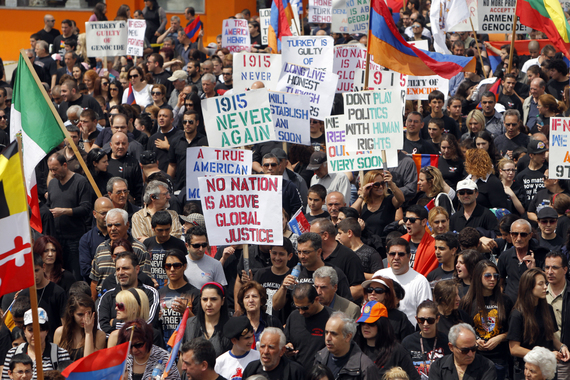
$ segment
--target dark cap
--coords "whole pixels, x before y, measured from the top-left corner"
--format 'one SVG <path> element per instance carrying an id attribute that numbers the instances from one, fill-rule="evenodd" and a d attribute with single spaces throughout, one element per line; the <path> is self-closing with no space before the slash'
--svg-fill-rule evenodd
<path id="1" fill-rule="evenodd" d="M 275 148 L 271 150 L 271 153 L 276 156 L 279 160 L 286 160 L 288 159 L 288 155 L 287 154 L 283 149 L 279 148 Z"/>
<path id="2" fill-rule="evenodd" d="M 231 339 L 235 338 L 239 339 L 240 337 L 245 336 L 250 332 L 254 330 L 247 316 L 243 315 L 237 317 L 233 317 L 224 325 L 223 329 L 223 333 L 226 338 Z"/>
<path id="3" fill-rule="evenodd" d="M 141 152 L 139 160 L 142 165 L 146 165 L 155 164 L 157 161 L 156 152 L 148 150 Z"/>
<path id="4" fill-rule="evenodd" d="M 317 151 L 312 154 L 310 158 L 310 162 L 306 169 L 309 170 L 317 170 L 321 165 L 323 163 L 327 161 L 326 153 L 323 151 Z"/>
<path id="5" fill-rule="evenodd" d="M 548 151 L 548 147 L 544 142 L 537 140 L 530 140 L 529 144 L 528 142 L 527 150 L 529 154 L 537 154 L 542 153 Z"/>
<path id="6" fill-rule="evenodd" d="M 558 219 L 558 215 L 555 209 L 549 206 L 548 206 L 541 208 L 537 215 L 537 219 Z"/>

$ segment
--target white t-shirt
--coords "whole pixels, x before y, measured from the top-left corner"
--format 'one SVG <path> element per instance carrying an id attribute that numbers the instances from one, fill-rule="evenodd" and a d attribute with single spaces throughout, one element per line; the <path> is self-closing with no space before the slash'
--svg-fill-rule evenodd
<path id="1" fill-rule="evenodd" d="M 242 380 L 243 371 L 250 362 L 261 359 L 258 350 L 251 350 L 243 356 L 237 357 L 232 354 L 230 350 L 216 358 L 215 372 L 228 380 Z"/>
<path id="2" fill-rule="evenodd" d="M 404 275 L 395 275 L 391 268 L 384 268 L 374 273 L 374 277 L 378 275 L 384 277 L 397 281 L 405 290 L 405 295 L 404 299 L 400 301 L 400 305 L 398 309 L 406 314 L 411 323 L 415 326 L 418 324 L 415 318 L 418 305 L 427 299 L 432 300 L 432 294 L 428 280 L 422 275 L 411 268 Z"/>
<path id="3" fill-rule="evenodd" d="M 205 254 L 200 260 L 194 261 L 189 256 L 187 257 L 188 265 L 184 273 L 186 276 L 190 284 L 200 290 L 205 283 L 210 282 L 217 282 L 224 286 L 228 285 L 226 280 L 222 265 L 219 261 Z"/>
<path id="4" fill-rule="evenodd" d="M 152 96 L 151 93 L 152 85 L 148 84 L 140 91 L 136 91 L 133 86 L 133 91 L 136 103 L 143 108 L 150 104 L 153 104 Z M 128 94 L 129 90 L 128 87 L 123 91 L 122 103 L 127 103 Z"/>

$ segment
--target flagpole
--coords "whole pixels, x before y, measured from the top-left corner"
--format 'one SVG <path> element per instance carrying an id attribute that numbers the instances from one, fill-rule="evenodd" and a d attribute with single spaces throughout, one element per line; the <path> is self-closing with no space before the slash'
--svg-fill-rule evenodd
<path id="1" fill-rule="evenodd" d="M 39 321 L 37 291 L 35 279 L 35 267 L 33 259 L 33 251 L 31 252 L 32 262 L 32 275 L 34 279 L 33 285 L 29 288 L 30 300 L 30 304 L 32 313 L 33 325 L 33 335 L 35 344 L 34 351 L 36 359 L 36 372 L 38 380 L 44 380 L 43 369 L 43 353 L 41 349 L 40 326 Z M 21 137 L 17 135 L 16 137 L 18 146 L 18 152 L 22 174 L 22 178 L 25 178 L 23 164 L 22 144 Z M 32 247 L 34 242 L 29 220 L 29 216 L 27 215 L 28 225 L 30 237 L 30 243 Z M 24 179 L 24 189 L 27 195 L 27 187 Z"/>
<path id="2" fill-rule="evenodd" d="M 91 173 L 78 150 L 78 149 L 62 121 L 53 104 L 38 77 L 34 69 L 25 52 L 25 49 L 21 49 L 20 53 L 26 63 L 27 67 L 34 79 L 50 109 L 55 116 L 55 118 L 60 128 L 64 134 L 76 157 L 95 192 L 98 197 L 103 197 Z"/>
<path id="3" fill-rule="evenodd" d="M 513 23 L 511 40 L 509 58 L 508 69 L 507 73 L 511 73 L 512 68 L 513 56 L 516 33 L 516 27 L 518 19 L 518 17 L 515 12 L 513 19 Z M 516 6 L 515 4 L 515 8 L 516 10 Z"/>
<path id="4" fill-rule="evenodd" d="M 482 59 L 481 51 L 479 47 L 478 42 L 477 33 L 475 32 L 473 23 L 471 17 L 469 17 L 470 22 L 474 36 L 478 53 L 480 59 L 481 67 L 481 68 L 483 72 L 483 77 L 486 77 L 484 69 L 484 63 Z"/>

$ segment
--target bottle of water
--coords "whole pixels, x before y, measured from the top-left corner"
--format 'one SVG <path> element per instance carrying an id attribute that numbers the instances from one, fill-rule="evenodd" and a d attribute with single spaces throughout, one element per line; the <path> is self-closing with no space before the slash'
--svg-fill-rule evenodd
<path id="1" fill-rule="evenodd" d="M 157 364 L 154 368 L 151 375 L 153 380 L 160 380 L 162 376 L 165 367 L 162 363 L 162 360 L 159 360 Z"/>
<path id="2" fill-rule="evenodd" d="M 296 283 L 300 273 L 301 267 L 301 263 L 298 263 L 293 269 L 291 273 L 292 276 L 295 277 Z M 294 287 L 294 285 L 290 285 L 289 287 L 288 285 L 288 289 L 292 290 Z"/>

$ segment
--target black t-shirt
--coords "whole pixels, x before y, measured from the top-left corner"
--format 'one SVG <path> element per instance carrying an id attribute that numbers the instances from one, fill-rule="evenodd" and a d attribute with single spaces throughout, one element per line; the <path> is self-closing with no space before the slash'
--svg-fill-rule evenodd
<path id="1" fill-rule="evenodd" d="M 411 355 L 413 363 L 419 374 L 423 374 L 428 375 L 430 365 L 433 360 L 440 358 L 451 353 L 449 349 L 447 336 L 439 331 L 436 338 L 422 338 L 419 331 L 406 337 L 401 344 Z M 427 371 L 423 370 L 427 367 Z"/>
<path id="2" fill-rule="evenodd" d="M 267 308 L 266 312 L 282 321 L 286 321 L 293 309 L 291 305 L 292 300 L 288 291 L 287 293 L 285 306 L 279 311 L 273 309 L 272 304 L 272 299 L 274 295 L 279 289 L 284 279 L 292 270 L 288 270 L 284 275 L 275 275 L 270 267 L 266 267 L 258 270 L 253 277 L 253 280 L 257 282 L 266 290 L 267 296 L 267 302 L 266 304 Z"/>
<path id="3" fill-rule="evenodd" d="M 357 255 L 350 249 L 337 242 L 337 246 L 333 252 L 324 260 L 325 264 L 338 267 L 343 271 L 347 278 L 350 286 L 359 285 L 366 280 L 365 279 L 361 263 Z"/>
<path id="4" fill-rule="evenodd" d="M 44 68 L 45 72 L 50 76 L 50 80 L 53 75 L 56 75 L 57 71 L 57 63 L 48 55 L 49 56 L 41 57 L 37 57 L 36 60 L 37 63 Z"/>
<path id="5" fill-rule="evenodd" d="M 171 77 L 172 73 L 168 71 L 162 71 L 161 73 L 157 74 L 152 74 L 154 81 L 155 84 L 161 84 L 165 86 L 166 88 L 166 92 L 165 99 L 167 99 L 169 99 L 172 92 L 174 88 L 173 84 L 174 83 L 167 78 Z M 165 104 L 166 103 L 168 102 L 165 100 Z"/>
<path id="6" fill-rule="evenodd" d="M 298 310 L 292 312 L 287 320 L 284 332 L 288 342 L 292 343 L 294 349 L 299 351 L 294 359 L 305 368 L 311 368 L 314 362 L 315 354 L 320 350 L 325 347 L 325 341 L 324 332 L 326 324 L 330 316 L 334 311 L 330 308 L 325 306 L 320 312 L 310 317 L 306 318 L 301 315 Z"/>
<path id="7" fill-rule="evenodd" d="M 171 236 L 169 240 L 162 244 L 157 243 L 155 235 L 146 239 L 143 243 L 149 253 L 151 260 L 151 273 L 153 278 L 157 280 L 160 289 L 167 284 L 168 278 L 163 266 L 163 261 L 166 251 L 172 249 L 177 249 L 184 253 L 186 249 L 185 243 L 181 240 L 175 237 Z"/>
<path id="8" fill-rule="evenodd" d="M 316 138 L 311 137 L 310 140 L 313 147 L 315 151 L 318 151 L 323 150 L 326 145 L 326 141 L 324 133 L 322 135 Z"/>
<path id="9" fill-rule="evenodd" d="M 179 137 L 185 133 L 177 128 L 173 128 L 165 134 L 160 131 L 160 130 L 149 138 L 147 145 L 147 149 L 156 152 L 159 168 L 162 172 L 167 172 L 169 161 L 169 150 L 161 149 L 156 147 L 155 142 L 157 139 L 164 140 L 165 136 L 169 141 L 176 141 Z M 172 146 L 169 147 L 172 148 Z"/>
<path id="10" fill-rule="evenodd" d="M 430 272 L 426 277 L 429 282 L 430 282 L 431 287 L 435 286 L 435 282 L 436 283 L 442 280 L 451 279 L 453 278 L 454 270 L 448 271 L 443 270 L 442 266 L 440 265 L 435 269 Z"/>
<path id="11" fill-rule="evenodd" d="M 544 173 L 547 168 L 545 163 L 540 169 L 536 170 L 532 170 L 528 167 L 522 171 L 515 177 L 515 181 L 520 183 L 524 189 L 524 193 L 525 195 L 523 204 L 528 205 L 536 194 L 538 193 L 538 191 L 545 188 L 544 183 Z"/>
<path id="12" fill-rule="evenodd" d="M 557 100 L 562 101 L 564 100 L 564 88 L 569 84 L 569 80 L 566 80 L 562 82 L 557 81 L 557 80 L 552 79 L 547 83 L 546 92 L 547 93 L 553 95 Z"/>
<path id="13" fill-rule="evenodd" d="M 416 141 L 411 141 L 404 135 L 404 148 L 403 150 L 409 154 L 439 154 L 439 152 L 435 150 L 434 145 L 429 142 L 420 138 L 420 140 Z"/>
<path id="14" fill-rule="evenodd" d="M 392 202 L 393 196 L 391 193 L 388 197 L 384 198 L 378 210 L 373 212 L 369 211 L 367 204 L 362 207 L 361 217 L 365 222 L 365 229 L 362 233 L 366 236 L 376 235 L 382 238 L 384 229 L 388 224 L 394 221 L 396 210 Z"/>
<path id="15" fill-rule="evenodd" d="M 445 159 L 442 157 L 440 157 L 438 163 L 438 168 L 441 172 L 442 176 L 444 180 L 451 188 L 455 189 L 458 182 L 465 178 L 464 167 L 463 161 L 459 160 L 455 160 Z"/>
<path id="16" fill-rule="evenodd" d="M 305 215 L 305 217 L 309 223 L 316 219 L 323 218 L 331 219 L 330 218 L 330 214 L 327 212 L 329 211 L 324 211 L 320 214 L 315 216 L 310 215 L 310 213 L 303 214 Z"/>
<path id="17" fill-rule="evenodd" d="M 41 40 L 45 41 L 49 44 L 53 44 L 55 38 L 60 35 L 60 31 L 56 29 L 51 29 L 50 32 L 46 32 L 45 29 L 43 29 L 36 33 L 39 37 Z"/>
<path id="18" fill-rule="evenodd" d="M 160 310 L 162 313 L 160 319 L 162 327 L 164 342 L 167 343 L 169 339 L 178 326 L 182 318 L 182 314 L 179 313 L 171 308 L 171 303 L 175 297 L 183 297 L 193 300 L 192 305 L 192 310 L 195 315 L 198 311 L 200 299 L 200 292 L 197 288 L 187 282 L 185 285 L 177 289 L 171 289 L 168 285 L 158 290 Z"/>
<path id="19" fill-rule="evenodd" d="M 67 110 L 70 106 L 75 105 L 79 105 L 84 109 L 88 108 L 94 110 L 99 120 L 103 118 L 103 111 L 102 111 L 99 103 L 92 97 L 88 95 L 81 95 L 78 99 L 69 102 L 65 101 L 61 103 L 59 109 L 58 107 L 58 112 L 60 116 L 64 122 L 68 120 L 67 117 Z"/>
<path id="20" fill-rule="evenodd" d="M 502 104 L 507 110 L 512 109 L 518 110 L 522 116 L 522 103 L 518 97 L 514 94 L 510 95 L 508 95 L 501 93 L 499 96 L 498 103 Z"/>
<path id="21" fill-rule="evenodd" d="M 441 315 L 438 323 L 437 330 L 447 336 L 451 327 L 459 323 L 467 323 L 473 326 L 473 322 L 469 315 L 463 310 L 459 309 L 455 309 L 450 315 L 445 316 Z"/>
<path id="22" fill-rule="evenodd" d="M 523 147 L 526 148 L 530 139 L 529 136 L 523 133 L 520 133 L 512 139 L 509 139 L 506 134 L 500 135 L 495 138 L 494 142 L 498 152 L 500 156 L 504 156 L 508 150 L 512 151 L 519 147 Z"/>
<path id="23" fill-rule="evenodd" d="M 444 129 L 443 133 L 450 133 L 456 136 L 458 140 L 461 138 L 461 133 L 459 128 L 455 120 L 450 117 L 444 114 L 441 119 L 443 120 L 444 124 Z M 430 140 L 428 129 L 429 122 L 432 118 L 431 114 L 427 116 L 423 119 L 424 126 L 421 131 L 421 135 L 422 139 L 426 140 Z"/>
<path id="24" fill-rule="evenodd" d="M 362 266 L 364 273 L 375 273 L 376 271 L 384 268 L 381 257 L 377 251 L 373 248 L 365 244 L 364 244 L 355 251 L 356 255 L 360 258 Z"/>
<path id="25" fill-rule="evenodd" d="M 538 237 L 539 244 L 540 246 L 549 250 L 550 251 L 559 251 L 564 244 L 566 243 L 564 239 L 560 235 L 556 235 L 554 239 L 549 240 L 543 239 L 540 233 Z"/>

